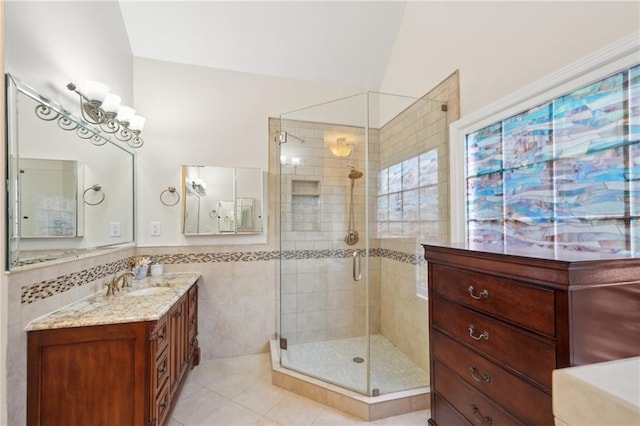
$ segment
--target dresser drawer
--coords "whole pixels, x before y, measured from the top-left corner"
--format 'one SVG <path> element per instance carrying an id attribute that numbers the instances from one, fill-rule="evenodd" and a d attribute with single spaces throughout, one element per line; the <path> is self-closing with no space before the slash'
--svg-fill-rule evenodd
<path id="1" fill-rule="evenodd" d="M 505 425 L 511 426 L 516 425 L 523 425 L 525 423 L 513 417 L 484 395 L 477 391 L 461 380 L 450 370 L 435 360 L 433 375 L 437 392 L 471 423 L 496 426 Z M 438 426 L 445 426 L 444 423 L 438 422 Z"/>
<path id="2" fill-rule="evenodd" d="M 434 264 L 432 264 L 432 280 L 430 284 L 435 292 L 445 297 L 525 327 L 555 337 L 554 304 L 554 290 L 538 288 L 526 285 L 515 280 Z"/>
<path id="3" fill-rule="evenodd" d="M 539 383 L 547 389 L 551 390 L 551 383 L 552 371 L 556 365 L 555 345 L 551 342 L 540 339 L 517 328 L 438 297 L 434 297 L 432 301 L 432 326 L 450 335 L 499 362 L 515 370 Z"/>
<path id="4" fill-rule="evenodd" d="M 431 420 L 436 422 L 437 426 L 469 425 L 471 424 L 446 401 L 437 394 L 433 394 L 433 403 L 431 409 Z"/>
<path id="5" fill-rule="evenodd" d="M 508 411 L 532 425 L 554 425 L 551 396 L 503 369 L 475 352 L 436 331 L 432 331 L 432 339 L 433 357 L 457 374 L 461 378 L 473 387 L 498 403 Z"/>

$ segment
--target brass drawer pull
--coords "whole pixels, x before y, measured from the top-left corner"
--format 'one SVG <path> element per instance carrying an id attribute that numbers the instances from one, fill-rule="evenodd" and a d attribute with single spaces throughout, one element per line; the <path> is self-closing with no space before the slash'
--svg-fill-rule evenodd
<path id="1" fill-rule="evenodd" d="M 475 331 L 475 329 L 474 325 L 469 325 L 469 327 L 468 329 L 470 337 L 474 339 L 475 340 L 479 340 L 483 338 L 488 341 L 489 339 L 489 335 L 488 331 L 484 331 L 484 332 L 477 336 L 474 335 Z"/>
<path id="2" fill-rule="evenodd" d="M 166 370 L 166 365 L 165 365 L 160 369 L 158 369 L 158 374 L 160 375 L 164 375 L 166 373 L 167 369 Z"/>
<path id="3" fill-rule="evenodd" d="M 468 287 L 468 292 L 470 296 L 474 299 L 478 300 L 483 299 L 487 299 L 489 295 L 488 291 L 485 289 L 480 292 L 476 297 L 475 293 L 475 289 L 472 285 Z"/>
<path id="4" fill-rule="evenodd" d="M 478 382 L 482 382 L 489 383 L 490 381 L 490 376 L 486 373 L 481 376 L 483 377 L 478 376 L 479 371 L 478 370 L 475 366 L 471 365 L 469 368 L 472 378 Z"/>
<path id="5" fill-rule="evenodd" d="M 491 425 L 492 423 L 492 418 L 489 416 L 482 416 L 479 409 L 475 404 L 471 404 L 472 411 L 472 415 L 473 415 L 475 421 L 480 424 L 486 424 L 484 423 Z"/>

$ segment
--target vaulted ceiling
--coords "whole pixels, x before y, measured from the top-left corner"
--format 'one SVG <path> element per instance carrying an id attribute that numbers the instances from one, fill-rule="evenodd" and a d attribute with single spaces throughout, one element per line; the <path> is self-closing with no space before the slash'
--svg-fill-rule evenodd
<path id="1" fill-rule="evenodd" d="M 120 6 L 134 56 L 153 59 L 235 71 L 312 81 L 361 86 L 377 90 L 383 78 L 393 45 L 404 14 L 405 1 L 292 1 L 288 2 L 266 1 L 251 2 L 241 1 L 142 1 L 120 0 Z"/>

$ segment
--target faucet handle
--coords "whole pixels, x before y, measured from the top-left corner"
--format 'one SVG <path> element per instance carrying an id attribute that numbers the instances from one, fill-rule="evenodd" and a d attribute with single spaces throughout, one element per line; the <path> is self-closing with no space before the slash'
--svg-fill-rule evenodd
<path id="1" fill-rule="evenodd" d="M 128 279 L 128 275 L 124 275 L 122 278 L 122 283 L 121 288 L 130 287 L 130 284 Z"/>
<path id="2" fill-rule="evenodd" d="M 115 291 L 119 291 L 119 289 L 115 280 L 111 280 L 104 283 L 104 284 L 107 288 L 106 296 L 107 295 L 114 295 L 115 293 Z"/>

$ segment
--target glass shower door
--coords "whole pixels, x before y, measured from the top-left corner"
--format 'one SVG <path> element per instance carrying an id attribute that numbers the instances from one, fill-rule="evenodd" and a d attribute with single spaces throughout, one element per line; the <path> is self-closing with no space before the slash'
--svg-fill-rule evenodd
<path id="1" fill-rule="evenodd" d="M 273 139 L 278 145 L 279 166 L 280 270 L 279 328 L 281 366 L 366 395 L 384 394 L 428 385 L 428 353 L 426 279 L 420 242 L 438 240 L 449 227 L 439 214 L 446 209 L 447 193 L 439 189 L 448 172 L 440 158 L 446 158 L 446 109 L 437 101 L 370 92 L 283 114 L 273 128 Z"/>
<path id="2" fill-rule="evenodd" d="M 368 348 L 369 325 L 367 244 L 365 188 L 367 137 L 366 127 L 367 115 L 366 93 L 281 115 L 274 140 L 279 146 L 280 170 L 280 306 L 280 358 L 282 366 L 359 393 L 368 394 L 369 361 Z"/>

